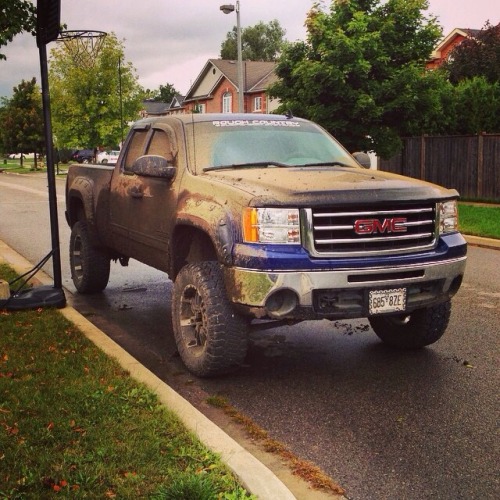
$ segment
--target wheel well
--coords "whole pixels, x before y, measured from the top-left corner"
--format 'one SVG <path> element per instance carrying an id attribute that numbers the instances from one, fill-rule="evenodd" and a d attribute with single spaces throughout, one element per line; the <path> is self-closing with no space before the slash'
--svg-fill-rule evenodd
<path id="1" fill-rule="evenodd" d="M 190 263 L 208 261 L 217 261 L 218 259 L 215 247 L 211 239 L 206 233 L 199 229 L 188 226 L 183 226 L 176 229 L 172 242 L 171 254 L 172 270 L 170 275 L 173 280 L 183 266 Z"/>
<path id="2" fill-rule="evenodd" d="M 71 228 L 77 221 L 85 219 L 85 215 L 83 203 L 81 199 L 73 197 L 70 201 L 68 213 L 69 215 L 69 219 L 68 221 Z"/>

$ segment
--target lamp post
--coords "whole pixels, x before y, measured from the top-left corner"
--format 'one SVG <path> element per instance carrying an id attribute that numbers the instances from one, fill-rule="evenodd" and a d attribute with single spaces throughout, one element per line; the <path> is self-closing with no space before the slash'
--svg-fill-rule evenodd
<path id="1" fill-rule="evenodd" d="M 225 4 L 220 6 L 220 10 L 225 14 L 230 14 L 236 10 L 237 22 L 237 49 L 238 59 L 237 64 L 238 86 L 238 111 L 243 114 L 244 110 L 244 97 L 243 74 L 242 49 L 241 33 L 240 16 L 240 4 L 239 0 L 236 1 L 236 6 L 233 4 Z"/>

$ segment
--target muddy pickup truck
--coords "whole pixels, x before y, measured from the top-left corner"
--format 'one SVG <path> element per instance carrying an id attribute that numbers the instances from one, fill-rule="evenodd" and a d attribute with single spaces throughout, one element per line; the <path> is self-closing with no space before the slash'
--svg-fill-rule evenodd
<path id="1" fill-rule="evenodd" d="M 466 263 L 466 242 L 457 229 L 457 192 L 424 182 L 362 167 L 332 136 L 310 121 L 288 116 L 191 114 L 143 119 L 132 126 L 115 166 L 73 165 L 69 168 L 66 190 L 66 219 L 71 228 L 70 259 L 73 283 L 79 293 L 100 293 L 108 283 L 111 260 L 127 265 L 130 257 L 167 273 L 174 283 L 172 298 L 173 333 L 181 358 L 191 372 L 201 377 L 230 372 L 242 364 L 246 354 L 249 328 L 268 328 L 276 323 L 320 319 L 367 318 L 376 335 L 385 343 L 400 348 L 419 348 L 434 343 L 443 335 L 450 317 L 451 299 L 460 287 Z"/>

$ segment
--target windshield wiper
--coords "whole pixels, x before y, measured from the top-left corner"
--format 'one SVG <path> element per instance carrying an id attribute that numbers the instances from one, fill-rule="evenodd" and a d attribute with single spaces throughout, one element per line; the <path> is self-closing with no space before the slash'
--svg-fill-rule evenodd
<path id="1" fill-rule="evenodd" d="M 293 166 L 289 164 L 272 161 L 264 161 L 262 162 L 252 162 L 236 164 L 225 165 L 217 166 L 212 166 L 203 168 L 203 172 L 211 171 L 216 170 L 235 169 L 242 168 L 249 168 L 272 167 L 276 167 L 285 168 Z"/>
<path id="2" fill-rule="evenodd" d="M 334 166 L 349 167 L 353 167 L 353 165 L 349 165 L 345 163 L 338 161 L 332 161 L 328 162 L 325 162 L 309 163 L 294 165 L 294 167 L 307 167 L 326 166 Z"/>

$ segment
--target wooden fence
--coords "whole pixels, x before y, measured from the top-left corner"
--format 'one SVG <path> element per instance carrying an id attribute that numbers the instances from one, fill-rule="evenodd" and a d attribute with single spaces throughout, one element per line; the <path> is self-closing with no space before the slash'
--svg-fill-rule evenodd
<path id="1" fill-rule="evenodd" d="M 389 160 L 379 160 L 378 169 L 429 181 L 450 188 L 456 189 L 463 198 L 494 201 L 500 202 L 500 134 L 482 134 L 474 136 L 430 136 L 412 137 L 403 139 L 404 146 L 402 152 Z"/>

